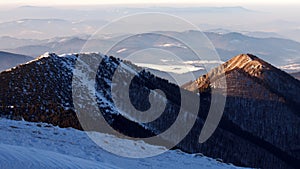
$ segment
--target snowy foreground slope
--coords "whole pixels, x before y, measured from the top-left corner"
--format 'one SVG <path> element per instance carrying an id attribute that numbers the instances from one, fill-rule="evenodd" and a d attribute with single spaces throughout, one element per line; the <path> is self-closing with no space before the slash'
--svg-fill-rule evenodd
<path id="1" fill-rule="evenodd" d="M 217 169 L 239 168 L 232 165 L 225 164 L 204 156 L 187 154 L 176 150 L 171 150 L 161 155 L 155 157 L 140 159 L 131 159 L 117 156 L 107 152 L 102 149 L 89 139 L 85 132 L 70 128 L 60 128 L 44 123 L 34 123 L 22 121 L 16 121 L 4 119 L 0 119 L 0 132 L 1 136 L 0 141 L 0 169 L 27 168 L 33 169 L 46 168 L 68 168 L 72 169 L 79 168 L 104 168 L 102 169 L 137 168 L 141 169 L 148 168 L 170 168 L 174 169 L 195 168 L 204 169 L 208 168 Z M 132 144 L 136 145 L 136 148 L 144 151 L 151 147 L 153 152 L 153 146 L 142 142 L 118 139 L 115 142 L 114 136 L 98 133 L 102 137 L 104 142 L 123 151 L 134 152 L 126 148 L 126 145 Z M 164 147 L 155 147 L 158 149 L 162 149 Z"/>

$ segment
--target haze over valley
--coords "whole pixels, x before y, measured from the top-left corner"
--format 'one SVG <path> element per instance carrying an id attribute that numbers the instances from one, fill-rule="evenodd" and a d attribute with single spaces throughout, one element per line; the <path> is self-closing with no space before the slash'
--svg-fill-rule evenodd
<path id="1" fill-rule="evenodd" d="M 0 43 L 0 132 L 3 136 L 0 140 L 0 168 L 6 169 L 11 168 L 97 168 L 114 169 L 139 168 L 143 169 L 162 168 L 193 168 L 214 169 L 251 168 L 298 169 L 300 165 L 300 80 L 300 4 L 291 2 L 286 4 L 274 2 L 240 2 L 233 0 L 229 2 L 201 3 L 189 0 L 190 4 L 181 1 L 177 4 L 170 3 L 136 2 L 132 0 L 121 2 L 114 0 L 113 4 L 101 1 L 86 0 L 86 5 L 78 1 L 53 1 L 53 5 L 32 0 L 27 2 L 0 2 Z"/>

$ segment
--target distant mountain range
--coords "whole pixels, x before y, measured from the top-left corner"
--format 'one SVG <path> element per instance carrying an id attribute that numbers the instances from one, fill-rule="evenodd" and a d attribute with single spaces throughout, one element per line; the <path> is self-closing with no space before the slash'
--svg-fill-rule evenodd
<path id="1" fill-rule="evenodd" d="M 180 87 L 160 78 L 129 62 L 99 54 L 71 54 L 58 56 L 52 53 L 47 53 L 28 63 L 0 73 L 0 111 L 3 117 L 29 121 L 41 121 L 64 127 L 71 127 L 79 129 L 83 127 L 93 130 L 102 130 L 103 125 L 98 122 L 99 115 L 91 112 L 79 115 L 91 120 L 90 126 L 81 126 L 74 109 L 74 104 L 80 107 L 85 105 L 73 102 L 72 92 L 76 92 L 75 97 L 84 101 L 86 97 L 82 94 L 89 93 L 89 82 L 82 79 L 74 71 L 76 61 L 83 63 L 79 74 L 88 73 L 90 67 L 85 65 L 95 66 L 94 62 L 101 59 L 95 79 L 97 104 L 101 113 L 107 122 L 116 130 L 131 137 L 142 138 L 159 134 L 168 129 L 176 119 L 180 107 L 184 110 L 185 118 L 197 117 L 196 121 L 188 135 L 175 147 L 190 153 L 200 152 L 214 158 L 221 158 L 225 162 L 241 166 L 261 168 L 296 168 L 300 165 L 299 142 L 300 138 L 299 129 L 300 123 L 299 110 L 300 106 L 299 102 L 300 82 L 286 73 L 276 68 L 264 61 L 252 55 L 240 55 L 232 59 L 196 80 L 185 85 L 186 90 L 181 89 Z M 222 95 L 224 91 L 224 86 L 218 86 L 218 76 L 221 71 L 225 73 L 227 84 L 227 92 L 225 110 L 220 123 L 214 134 L 202 145 L 198 141 L 201 130 L 207 117 L 211 102 L 212 95 Z M 126 77 L 135 76 L 130 85 L 130 99 L 135 108 L 139 110 L 147 110 L 151 104 L 147 100 L 152 100 L 155 106 L 167 101 L 166 108 L 158 119 L 148 123 L 140 123 L 135 119 L 127 118 L 133 108 L 119 102 L 118 110 L 112 97 L 123 98 L 124 92 L 112 93 L 112 86 L 122 91 L 127 91 L 128 83 L 112 84 L 113 77 L 117 78 L 119 82 L 126 82 Z M 72 91 L 72 79 L 81 83 L 83 90 L 88 90 L 83 93 L 79 91 Z M 161 138 L 163 142 L 173 142 L 179 133 L 173 133 L 171 137 Z M 200 98 L 200 105 L 199 112 L 193 112 L 191 108 Z M 156 91 L 149 96 L 150 90 L 159 89 L 165 92 L 165 97 Z M 181 100 L 180 94 L 191 98 L 187 100 Z M 211 89 L 215 89 L 220 92 L 211 94 Z M 181 124 L 185 125 L 186 119 L 182 119 Z"/>
<path id="2" fill-rule="evenodd" d="M 23 63 L 25 63 L 29 61 L 33 60 L 33 58 L 28 56 L 17 54 L 10 53 L 6 52 L 0 51 L 0 71 L 2 71 L 8 69 L 9 69 Z"/>
<path id="3" fill-rule="evenodd" d="M 2 31 L 0 34 L 0 36 L 5 36 L 12 35 L 15 37 L 19 37 L 23 39 L 35 39 L 40 40 L 47 39 L 59 36 L 71 36 L 85 34 L 90 34 L 94 33 L 97 29 L 107 23 L 107 21 L 101 20 L 92 20 L 78 21 L 74 22 L 62 19 L 20 19 L 20 20 L 5 22 L 0 23 L 0 28 Z M 58 27 L 62 27 L 65 29 L 60 29 L 60 31 L 56 31 Z"/>
<path id="4" fill-rule="evenodd" d="M 292 65 L 300 62 L 300 50 L 300 43 L 291 40 L 280 38 L 256 38 L 237 33 L 230 33 L 222 34 L 210 32 L 206 32 L 205 34 L 214 45 L 220 57 L 221 61 L 229 60 L 231 57 L 241 53 L 250 52 L 256 55 L 278 67 L 282 67 L 285 71 L 290 71 L 291 68 L 288 69 L 284 69 L 287 65 Z M 24 44 L 14 47 L 4 44 L 1 46 L 7 46 L 7 48 L 1 48 L 5 51 L 35 57 L 42 53 L 52 51 L 59 54 L 68 53 L 93 52 L 98 52 L 102 49 L 107 49 L 115 43 L 122 40 L 123 36 L 106 38 L 97 37 L 94 39 L 90 39 L 88 44 L 86 44 L 87 38 L 83 36 L 79 38 L 71 37 L 59 38 L 33 42 L 29 45 Z M 156 38 L 150 37 L 147 35 L 140 36 L 138 42 L 143 41 L 144 43 L 137 43 L 137 41 L 132 40 L 129 42 L 120 44 L 109 53 L 112 55 L 121 58 L 125 57 L 133 51 L 147 47 L 148 48 L 152 46 L 153 48 L 166 50 L 172 52 L 185 61 L 190 61 L 191 59 L 188 49 L 178 46 L 176 41 L 164 37 Z M 164 32 L 172 36 L 181 37 L 182 40 L 188 42 L 197 42 L 196 37 L 202 36 L 202 33 L 197 31 L 188 31 L 186 32 Z M 138 61 L 142 63 L 150 63 L 154 58 L 142 57 L 144 59 Z M 15 39 L 9 39 L 4 40 L 14 42 L 14 44 L 22 44 L 22 40 L 18 41 Z M 294 68 L 293 72 L 297 71 L 299 68 Z M 82 51 L 84 45 L 86 45 L 84 51 Z M 208 48 L 202 51 L 207 52 Z M 200 51 L 201 44 L 199 44 L 199 49 Z"/>
<path id="5" fill-rule="evenodd" d="M 46 39 L 61 36 L 71 36 L 79 34 L 92 34 L 107 23 L 118 18 L 139 13 L 152 12 L 159 12 L 179 15 L 188 15 L 192 16 L 200 13 L 207 14 L 230 15 L 234 12 L 237 16 L 240 14 L 247 14 L 253 12 L 249 9 L 237 6 L 229 7 L 184 7 L 180 6 L 168 7 L 157 7 L 159 6 L 152 7 L 132 6 L 106 5 L 104 6 L 95 6 L 68 8 L 62 8 L 31 6 L 24 6 L 11 9 L 3 10 L 0 19 L 0 30 L 1 28 L 0 36 L 10 36 L 24 38 Z M 195 19 L 199 24 L 199 19 Z"/>
<path id="6" fill-rule="evenodd" d="M 298 57 L 300 52 L 299 47 L 299 43 L 298 42 L 280 38 L 255 38 L 243 35 L 239 33 L 230 33 L 221 35 L 213 33 L 207 33 L 208 38 L 210 39 L 216 48 L 220 56 L 227 60 L 231 58 L 231 56 L 237 55 L 243 51 L 246 52 L 251 52 L 255 54 L 260 56 L 265 60 L 269 62 L 278 66 L 287 64 L 299 61 L 300 57 Z"/>

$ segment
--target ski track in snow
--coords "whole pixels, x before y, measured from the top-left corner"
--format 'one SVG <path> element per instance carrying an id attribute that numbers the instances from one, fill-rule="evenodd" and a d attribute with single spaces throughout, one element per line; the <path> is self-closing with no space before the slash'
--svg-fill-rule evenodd
<path id="1" fill-rule="evenodd" d="M 153 169 L 159 168 L 184 169 L 184 168 L 191 169 L 197 168 L 204 169 L 233 169 L 239 167 L 218 162 L 216 160 L 202 156 L 187 154 L 177 150 L 171 150 L 161 155 L 149 158 L 133 159 L 121 157 L 110 153 L 104 150 L 97 145 L 89 138 L 85 132 L 70 128 L 61 128 L 44 123 L 34 123 L 22 121 L 16 121 L 4 119 L 0 119 L 0 169 L 21 169 L 60 168 L 66 168 L 75 169 L 79 168 L 112 169 L 126 168 Z M 151 148 L 153 152 L 153 147 L 159 149 L 164 148 L 147 144 L 141 141 L 134 141 L 121 139 L 111 135 L 100 133 L 95 133 L 100 135 L 102 141 L 106 144 L 111 144 L 111 146 L 129 153 L 134 153 L 134 151 L 126 148 L 127 143 L 136 145 L 135 150 L 139 150 L 144 151 Z"/>

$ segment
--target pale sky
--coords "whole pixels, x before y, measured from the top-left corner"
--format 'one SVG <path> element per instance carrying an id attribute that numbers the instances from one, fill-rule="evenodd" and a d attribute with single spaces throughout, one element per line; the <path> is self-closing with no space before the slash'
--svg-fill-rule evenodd
<path id="1" fill-rule="evenodd" d="M 255 5 L 264 4 L 300 4 L 300 0 L 283 0 L 285 1 L 279 0 L 212 0 L 159 0 L 25 0 L 27 1 L 21 0 L 0 0 L 0 5 L 40 5 L 44 6 L 49 5 L 80 5 L 111 4 L 160 4 L 162 3 L 166 4 L 170 3 L 175 4 L 175 3 L 180 4 L 197 4 L 202 5 L 200 4 L 206 5 L 204 4 L 226 5 L 244 5 L 246 4 L 251 5 L 251 4 Z"/>

